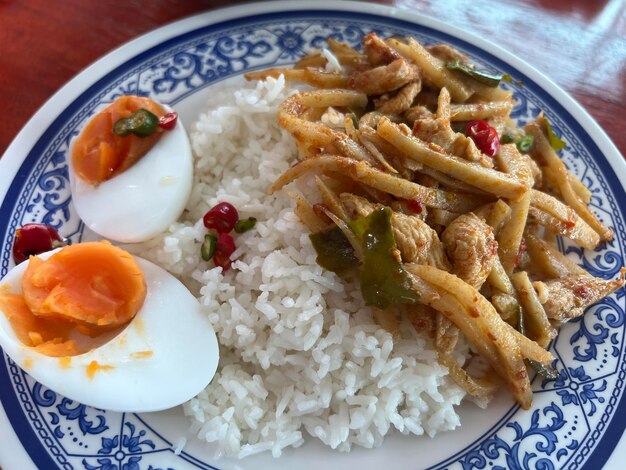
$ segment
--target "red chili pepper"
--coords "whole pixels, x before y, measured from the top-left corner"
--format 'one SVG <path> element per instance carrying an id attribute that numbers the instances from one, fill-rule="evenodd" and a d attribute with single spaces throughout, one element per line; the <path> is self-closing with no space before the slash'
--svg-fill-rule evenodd
<path id="1" fill-rule="evenodd" d="M 204 226 L 208 229 L 214 229 L 219 233 L 228 233 L 232 231 L 239 218 L 238 212 L 234 206 L 226 201 L 218 204 L 212 208 L 204 215 L 203 220 Z"/>
<path id="2" fill-rule="evenodd" d="M 176 125 L 178 118 L 178 112 L 171 112 L 161 116 L 158 120 L 158 125 L 161 129 L 168 130 L 173 130 Z"/>
<path id="3" fill-rule="evenodd" d="M 213 260 L 215 265 L 223 268 L 223 272 L 229 269 L 231 265 L 230 257 L 236 248 L 235 243 L 233 237 L 228 234 L 224 233 L 220 233 L 217 240 L 216 245 L 216 250 L 213 256 Z"/>
<path id="4" fill-rule="evenodd" d="M 421 200 L 415 199 L 408 199 L 405 201 L 408 209 L 412 212 L 416 214 L 421 214 L 423 211 L 423 203 Z"/>
<path id="5" fill-rule="evenodd" d="M 18 264 L 29 258 L 29 256 L 43 253 L 64 245 L 62 238 L 54 228 L 44 224 L 34 223 L 29 223 L 16 230 L 12 253 L 16 264 Z"/>
<path id="6" fill-rule="evenodd" d="M 500 148 L 500 143 L 496 129 L 492 127 L 484 120 L 475 120 L 468 123 L 466 127 L 466 135 L 472 139 L 480 151 L 488 156 L 493 157 L 497 154 Z"/>

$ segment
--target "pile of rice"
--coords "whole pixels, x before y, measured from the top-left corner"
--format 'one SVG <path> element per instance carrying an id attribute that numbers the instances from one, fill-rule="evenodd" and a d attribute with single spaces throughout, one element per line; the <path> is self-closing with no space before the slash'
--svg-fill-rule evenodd
<path id="1" fill-rule="evenodd" d="M 347 452 L 354 445 L 370 448 L 379 446 L 388 432 L 432 436 L 460 425 L 455 408 L 466 394 L 448 378 L 447 370 L 438 364 L 434 349 L 405 324 L 402 339 L 396 340 L 374 323 L 370 309 L 365 307 L 357 283 L 347 283 L 319 267 L 306 230 L 293 213 L 293 203 L 285 190 L 269 197 L 267 187 L 297 159 L 293 139 L 276 124 L 277 107 L 289 93 L 283 80 L 271 80 L 224 91 L 211 99 L 216 105 L 201 116 L 190 134 L 196 158 L 194 190 L 183 218 L 162 236 L 143 244 L 138 254 L 151 259 L 181 278 L 198 296 L 217 333 L 221 349 L 220 367 L 210 386 L 183 407 L 192 422 L 192 430 L 200 439 L 218 443 L 220 454 L 241 458 L 268 450 L 277 458 L 287 446 L 300 447 L 309 434 L 332 448 Z M 241 217 L 255 216 L 258 222 L 252 231 L 236 236 L 237 249 L 232 268 L 225 273 L 200 259 L 200 245 L 206 232 L 201 217 L 211 206 L 226 200 L 238 208 Z M 297 190 L 305 192 L 310 189 L 305 182 Z"/>

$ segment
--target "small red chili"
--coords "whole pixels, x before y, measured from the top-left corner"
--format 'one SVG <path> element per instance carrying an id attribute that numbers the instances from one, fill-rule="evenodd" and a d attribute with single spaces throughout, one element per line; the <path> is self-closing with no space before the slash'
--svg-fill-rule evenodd
<path id="1" fill-rule="evenodd" d="M 34 223 L 29 223 L 16 230 L 12 253 L 16 264 L 18 264 L 29 258 L 29 256 L 43 253 L 64 245 L 62 238 L 54 228 L 44 224 Z"/>
<path id="2" fill-rule="evenodd" d="M 229 269 L 231 265 L 230 257 L 235 250 L 235 243 L 233 237 L 228 234 L 224 233 L 220 233 L 217 239 L 215 252 L 213 255 L 213 260 L 215 265 L 223 268 L 223 272 Z"/>
<path id="3" fill-rule="evenodd" d="M 408 209 L 412 212 L 416 214 L 421 214 L 423 211 L 423 203 L 421 200 L 417 199 L 408 199 L 405 201 Z"/>
<path id="4" fill-rule="evenodd" d="M 233 205 L 227 202 L 223 202 L 218 204 L 212 208 L 204 215 L 203 220 L 204 226 L 208 229 L 214 229 L 219 233 L 228 233 L 232 231 L 239 218 L 237 210 Z"/>
<path id="5" fill-rule="evenodd" d="M 500 143 L 496 129 L 492 127 L 484 120 L 475 120 L 468 123 L 466 127 L 466 135 L 472 139 L 481 152 L 491 157 L 494 157 L 500 149 Z"/>
<path id="6" fill-rule="evenodd" d="M 168 130 L 173 130 L 176 125 L 178 117 L 178 112 L 169 112 L 162 116 L 158 120 L 158 125 L 161 129 Z"/>

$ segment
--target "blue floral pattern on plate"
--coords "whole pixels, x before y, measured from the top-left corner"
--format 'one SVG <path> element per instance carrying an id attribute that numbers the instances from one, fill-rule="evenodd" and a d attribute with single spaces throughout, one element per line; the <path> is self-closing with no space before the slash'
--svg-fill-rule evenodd
<path id="1" fill-rule="evenodd" d="M 527 77 L 495 57 L 463 41 L 430 28 L 386 17 L 335 11 L 318 11 L 268 14 L 205 27 L 174 38 L 138 55 L 85 92 L 50 128 L 22 165 L 20 182 L 15 181 L 2 205 L 2 251 L 0 255 L 0 276 L 4 276 L 11 265 L 10 252 L 15 229 L 26 222 L 41 221 L 62 229 L 64 234 L 78 242 L 84 229 L 73 209 L 70 196 L 66 161 L 70 140 L 96 107 L 126 93 L 149 95 L 172 105 L 219 81 L 246 71 L 291 63 L 310 49 L 323 47 L 329 35 L 358 47 L 361 37 L 372 30 L 382 35 L 412 35 L 426 43 L 444 41 L 454 44 L 484 69 L 505 71 L 515 79 L 510 86 L 517 100 L 512 116 L 523 124 L 543 109 L 557 131 L 569 144 L 563 156 L 568 168 L 588 186 L 593 194 L 592 209 L 603 221 L 615 229 L 616 239 L 595 252 L 586 252 L 561 241 L 561 249 L 598 277 L 614 278 L 624 261 L 624 220 L 615 200 L 624 196 L 622 187 L 606 176 L 612 171 L 605 162 L 592 157 L 598 148 L 568 113 Z M 559 363 L 560 376 L 555 382 L 534 381 L 535 405 L 526 413 L 513 406 L 488 432 L 460 452 L 432 468 L 484 469 L 579 468 L 594 454 L 597 462 L 603 462 L 611 449 L 593 454 L 606 436 L 607 427 L 623 400 L 626 366 L 624 346 L 624 291 L 589 308 L 585 316 L 565 326 L 552 346 Z M 138 415 L 97 410 L 71 401 L 37 383 L 5 356 L 0 363 L 0 398 L 27 451 L 37 463 L 51 463 L 63 469 L 109 470 L 160 469 L 163 454 L 173 455 L 175 444 L 164 438 Z M 210 463 L 183 453 L 179 463 L 202 468 L 214 468 Z"/>

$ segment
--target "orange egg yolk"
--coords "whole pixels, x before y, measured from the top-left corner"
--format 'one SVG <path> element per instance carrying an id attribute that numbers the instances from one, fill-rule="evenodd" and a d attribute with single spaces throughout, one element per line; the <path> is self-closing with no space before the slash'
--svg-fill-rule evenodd
<path id="1" fill-rule="evenodd" d="M 105 333 L 128 324 L 142 306 L 146 295 L 146 286 L 143 274 L 136 261 L 130 254 L 106 241 L 67 246 L 44 261 L 37 257 L 31 257 L 22 279 L 22 295 L 0 290 L 0 308 L 9 320 L 18 339 L 25 345 L 33 348 L 46 355 L 56 357 L 72 356 L 85 352 L 94 346 L 88 342 L 79 347 L 72 336 L 81 335 L 96 338 Z"/>
<path id="2" fill-rule="evenodd" d="M 140 109 L 146 109 L 158 117 L 165 115 L 167 111 L 159 104 L 153 100 L 144 97 L 123 95 L 92 118 L 77 138 L 72 147 L 71 160 L 75 173 L 86 182 L 93 185 L 97 185 L 117 175 L 132 166 L 154 146 L 163 133 L 158 130 L 149 136 L 143 137 L 132 134 L 122 136 L 116 135 L 113 130 L 114 124 L 119 120 L 128 117 Z"/>

